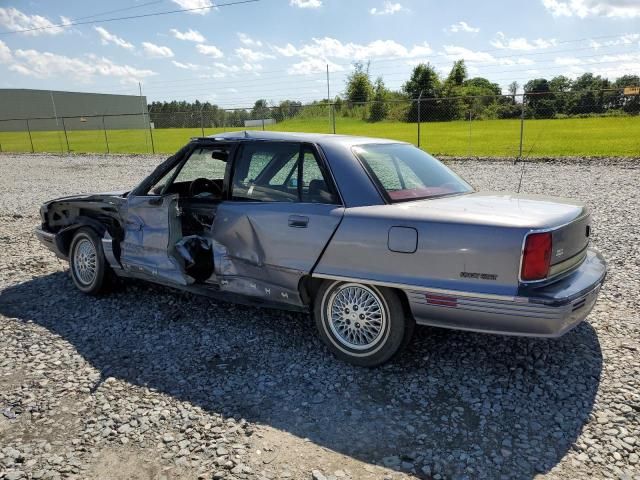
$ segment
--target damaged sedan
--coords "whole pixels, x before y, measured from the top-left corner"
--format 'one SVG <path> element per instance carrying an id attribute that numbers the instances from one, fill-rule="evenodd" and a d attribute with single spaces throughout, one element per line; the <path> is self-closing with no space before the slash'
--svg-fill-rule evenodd
<path id="1" fill-rule="evenodd" d="M 356 365 L 373 366 L 386 362 L 409 342 L 416 324 L 498 334 L 546 337 L 559 337 L 588 317 L 606 275 L 606 263 L 600 254 L 588 246 L 592 221 L 587 207 L 571 200 L 540 196 L 480 193 L 433 157 L 409 144 L 379 139 L 334 135 L 263 132 L 236 132 L 194 139 L 129 192 L 80 195 L 50 201 L 41 206 L 41 226 L 35 231 L 40 241 L 62 259 L 68 259 L 70 275 L 77 288 L 88 294 L 100 294 L 115 277 L 138 278 L 232 302 L 312 312 L 321 338 L 337 356 Z"/>

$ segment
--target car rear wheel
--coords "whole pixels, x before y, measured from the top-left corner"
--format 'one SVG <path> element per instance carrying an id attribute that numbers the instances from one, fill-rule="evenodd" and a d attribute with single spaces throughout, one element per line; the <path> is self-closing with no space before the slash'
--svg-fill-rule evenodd
<path id="1" fill-rule="evenodd" d="M 371 367 L 379 365 L 387 361 L 401 349 L 409 340 L 413 332 L 414 319 L 406 316 L 398 294 L 391 289 L 358 283 L 337 281 L 323 283 L 315 297 L 314 312 L 317 327 L 321 337 L 336 356 L 350 363 L 360 366 Z"/>
<path id="2" fill-rule="evenodd" d="M 106 263 L 100 239 L 94 230 L 87 228 L 81 228 L 76 233 L 73 238 L 70 248 L 69 255 L 70 271 L 73 282 L 79 290 L 85 293 L 93 295 L 100 293 L 105 290 L 109 279 L 109 268 Z"/>

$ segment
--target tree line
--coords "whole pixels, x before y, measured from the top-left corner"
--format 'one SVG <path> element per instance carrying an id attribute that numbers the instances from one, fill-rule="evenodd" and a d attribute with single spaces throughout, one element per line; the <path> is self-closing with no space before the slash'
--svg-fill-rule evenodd
<path id="1" fill-rule="evenodd" d="M 224 109 L 208 102 L 153 102 L 150 106 L 150 117 L 156 128 L 233 127 L 244 126 L 246 120 L 274 119 L 278 122 L 295 117 L 327 117 L 330 102 L 337 116 L 358 118 L 372 122 L 387 120 L 408 122 L 425 121 L 445 121 L 465 119 L 495 119 L 516 118 L 523 115 L 527 118 L 560 118 L 569 116 L 616 115 L 636 115 L 640 113 L 640 96 L 625 96 L 622 92 L 623 87 L 640 85 L 640 77 L 636 75 L 625 75 L 613 81 L 598 75 L 586 73 L 573 80 L 563 75 L 550 78 L 534 78 L 523 85 L 524 95 L 517 94 L 521 86 L 513 81 L 508 87 L 508 93 L 504 95 L 499 85 L 483 77 L 470 77 L 463 59 L 454 62 L 449 74 L 443 79 L 431 64 L 420 63 L 414 67 L 409 78 L 399 90 L 387 89 L 382 76 L 372 80 L 368 64 L 357 62 L 346 80 L 344 94 L 329 101 L 325 99 L 304 106 L 299 101 L 285 100 L 271 106 L 265 99 L 258 99 L 251 109 Z"/>

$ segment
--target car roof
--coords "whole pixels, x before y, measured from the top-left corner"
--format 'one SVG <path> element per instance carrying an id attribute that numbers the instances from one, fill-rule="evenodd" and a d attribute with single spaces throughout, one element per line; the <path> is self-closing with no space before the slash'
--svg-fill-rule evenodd
<path id="1" fill-rule="evenodd" d="M 232 140 L 249 140 L 294 141 L 298 142 L 302 141 L 309 142 L 321 145 L 348 146 L 367 144 L 379 144 L 406 143 L 394 140 L 361 136 L 356 136 L 337 134 L 304 133 L 300 132 L 281 132 L 254 130 L 243 130 L 245 131 L 225 132 L 205 137 L 209 139 Z"/>

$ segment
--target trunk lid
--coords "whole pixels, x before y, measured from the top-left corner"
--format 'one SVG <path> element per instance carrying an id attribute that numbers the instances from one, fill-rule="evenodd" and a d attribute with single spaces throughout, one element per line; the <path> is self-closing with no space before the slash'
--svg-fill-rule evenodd
<path id="1" fill-rule="evenodd" d="M 365 207 L 376 214 L 409 221 L 432 221 L 436 222 L 474 224 L 488 226 L 536 229 L 549 229 L 566 225 L 588 214 L 586 207 L 577 201 L 563 198 L 535 195 L 519 195 L 504 193 L 477 193 L 398 203 L 383 206 Z"/>
<path id="2" fill-rule="evenodd" d="M 556 275 L 571 268 L 570 259 L 585 253 L 589 242 L 591 216 L 587 211 L 584 215 L 570 223 L 552 231 L 552 234 L 551 275 Z M 567 261 L 564 269 L 557 266 Z M 580 261 L 583 259 L 575 259 Z"/>

